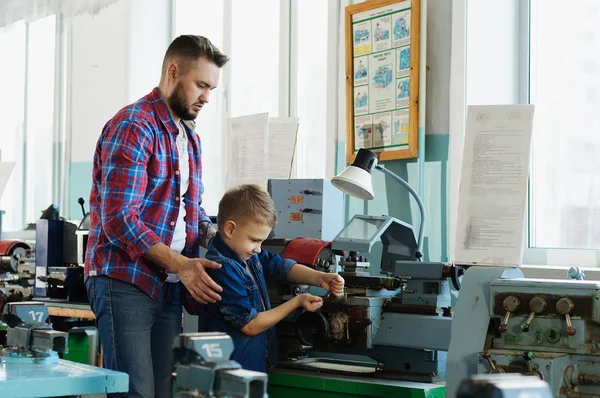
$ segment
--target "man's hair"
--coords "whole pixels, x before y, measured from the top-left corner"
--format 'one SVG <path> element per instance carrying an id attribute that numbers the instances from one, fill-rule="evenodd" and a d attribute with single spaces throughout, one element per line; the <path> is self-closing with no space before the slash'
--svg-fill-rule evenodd
<path id="1" fill-rule="evenodd" d="M 180 35 L 169 45 L 164 58 L 162 67 L 163 75 L 171 62 L 177 63 L 184 74 L 188 72 L 193 62 L 202 57 L 213 63 L 220 68 L 224 66 L 229 61 L 228 57 L 224 54 L 213 44 L 205 37 L 197 35 Z"/>
<path id="2" fill-rule="evenodd" d="M 267 225 L 272 228 L 275 227 L 277 214 L 273 201 L 267 192 L 259 186 L 254 184 L 245 184 L 231 189 L 226 192 L 220 201 L 218 211 L 217 220 L 219 231 L 223 230 L 224 225 L 227 220 L 232 220 L 237 222 L 248 221 L 252 221 Z"/>

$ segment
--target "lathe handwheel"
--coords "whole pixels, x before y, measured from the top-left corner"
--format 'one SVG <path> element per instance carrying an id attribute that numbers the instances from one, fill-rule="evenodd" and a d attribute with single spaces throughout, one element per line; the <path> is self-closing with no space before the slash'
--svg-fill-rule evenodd
<path id="1" fill-rule="evenodd" d="M 325 342 L 329 337 L 329 324 L 325 316 L 318 312 L 310 312 L 306 311 L 300 315 L 296 322 L 296 334 L 298 339 L 302 344 L 312 346 L 318 346 Z"/>

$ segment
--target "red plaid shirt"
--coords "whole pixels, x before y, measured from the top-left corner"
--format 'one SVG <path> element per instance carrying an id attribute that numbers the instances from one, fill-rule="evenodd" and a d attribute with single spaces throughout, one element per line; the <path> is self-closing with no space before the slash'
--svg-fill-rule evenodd
<path id="1" fill-rule="evenodd" d="M 165 269 L 141 256 L 158 241 L 170 246 L 178 216 L 180 201 L 179 155 L 175 141 L 179 131 L 156 87 L 152 92 L 136 102 L 121 109 L 104 127 L 95 151 L 93 167 L 93 183 L 90 201 L 91 216 L 84 277 L 103 275 L 136 285 L 155 300 L 166 277 Z M 190 180 L 185 199 L 187 233 L 185 249 L 182 254 L 188 257 L 199 257 L 199 245 L 198 226 L 200 222 L 210 221 L 201 205 L 203 189 L 202 180 L 201 143 L 197 134 L 187 126 Z"/>

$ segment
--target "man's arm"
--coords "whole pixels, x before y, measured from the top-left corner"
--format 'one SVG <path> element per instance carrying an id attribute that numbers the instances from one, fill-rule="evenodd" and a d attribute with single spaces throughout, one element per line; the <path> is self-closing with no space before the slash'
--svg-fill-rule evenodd
<path id="1" fill-rule="evenodd" d="M 155 263 L 171 271 L 176 273 L 183 284 L 188 290 L 195 300 L 203 304 L 215 302 L 221 300 L 221 296 L 217 293 L 223 290 L 206 272 L 206 268 L 219 269 L 221 265 L 212 261 L 202 258 L 188 258 L 176 252 L 162 242 L 159 242 L 149 248 L 143 256 Z"/>
<path id="2" fill-rule="evenodd" d="M 134 261 L 143 254 L 152 246 L 160 242 L 158 235 L 144 224 L 139 217 L 139 208 L 148 183 L 147 168 L 153 145 L 151 134 L 144 126 L 134 120 L 123 120 L 114 125 L 108 127 L 104 133 L 102 149 L 99 154 L 102 166 L 101 173 L 101 186 L 100 193 L 101 199 L 100 218 L 104 232 L 111 243 L 127 252 Z"/>
<path id="3" fill-rule="evenodd" d="M 126 120 L 108 128 L 105 137 L 101 154 L 102 166 L 101 210 L 100 214 L 103 228 L 110 242 L 127 252 L 134 261 L 142 256 L 167 269 L 177 273 L 182 282 L 196 300 L 202 303 L 213 302 L 220 299 L 218 292 L 223 290 L 206 273 L 204 267 L 219 269 L 220 265 L 204 259 L 189 259 L 172 250 L 162 242 L 156 233 L 146 226 L 139 216 L 139 210 L 148 181 L 147 167 L 153 144 L 151 133 L 138 122 Z"/>
<path id="4" fill-rule="evenodd" d="M 207 249 L 211 241 L 215 235 L 217 231 L 212 223 L 208 221 L 201 221 L 199 225 L 199 229 L 198 231 L 199 235 L 198 240 L 201 246 Z"/>

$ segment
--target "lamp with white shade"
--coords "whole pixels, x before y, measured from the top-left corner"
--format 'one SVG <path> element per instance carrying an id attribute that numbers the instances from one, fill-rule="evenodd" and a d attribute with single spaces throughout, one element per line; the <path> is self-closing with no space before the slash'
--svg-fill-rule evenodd
<path id="1" fill-rule="evenodd" d="M 374 196 L 372 185 L 372 171 L 376 169 L 384 173 L 403 186 L 413 197 L 417 203 L 420 213 L 420 222 L 417 243 L 417 253 L 415 253 L 415 257 L 420 260 L 422 256 L 422 252 L 424 228 L 426 218 L 424 206 L 422 200 L 417 193 L 407 182 L 397 175 L 389 170 L 378 164 L 377 155 L 372 151 L 360 148 L 352 164 L 331 180 L 332 184 L 341 191 L 351 196 L 364 200 L 372 200 Z"/>

